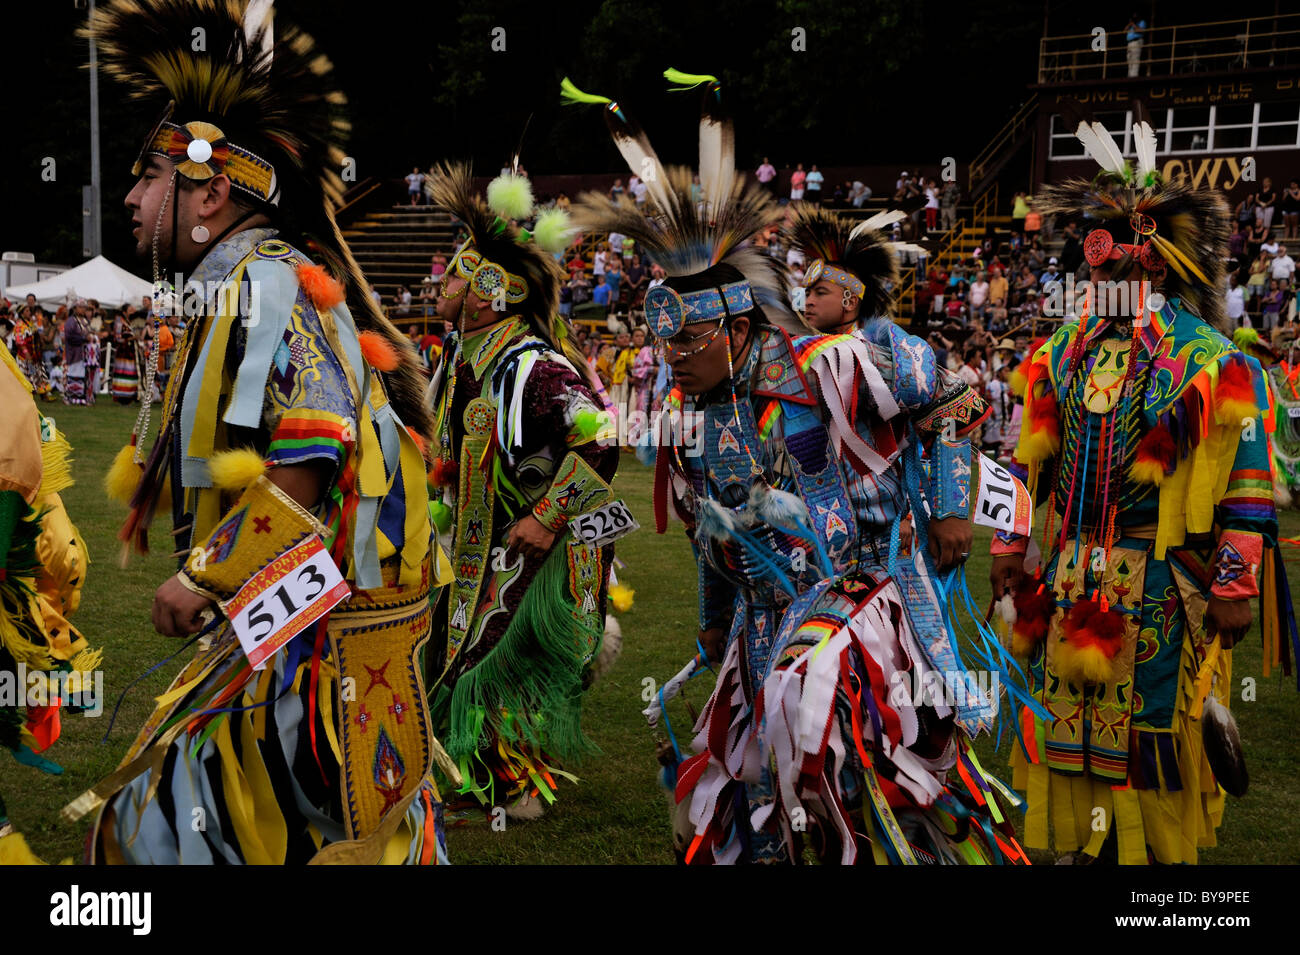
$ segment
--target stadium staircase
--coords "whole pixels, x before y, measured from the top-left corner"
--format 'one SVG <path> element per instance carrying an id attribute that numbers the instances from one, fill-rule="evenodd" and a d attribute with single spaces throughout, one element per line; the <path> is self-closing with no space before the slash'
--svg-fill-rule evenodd
<path id="1" fill-rule="evenodd" d="M 368 211 L 342 229 L 344 234 L 364 274 L 381 294 L 385 306 L 390 306 L 401 285 L 407 288 L 417 297 L 423 280 L 429 274 L 433 256 L 439 252 L 451 256 L 457 231 L 449 214 L 428 205 L 382 207 Z"/>

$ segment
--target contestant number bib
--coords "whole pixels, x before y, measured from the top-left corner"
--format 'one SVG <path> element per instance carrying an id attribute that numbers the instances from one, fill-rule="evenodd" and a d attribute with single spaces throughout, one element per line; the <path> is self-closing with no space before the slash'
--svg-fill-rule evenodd
<path id="1" fill-rule="evenodd" d="M 973 517 L 974 523 L 1023 536 L 1029 536 L 1032 524 L 1033 507 L 1026 487 L 1008 471 L 982 453 L 979 457 L 979 490 Z"/>
<path id="2" fill-rule="evenodd" d="M 234 597 L 221 604 L 254 670 L 262 670 L 272 656 L 291 639 L 315 623 L 336 605 L 350 596 L 350 589 L 318 536 L 313 534 L 261 570 L 242 587 Z"/>
<path id="3" fill-rule="evenodd" d="M 622 499 L 610 502 L 593 511 L 580 515 L 569 522 L 569 526 L 575 538 L 589 545 L 599 546 L 613 541 L 639 529 L 639 525 Z"/>

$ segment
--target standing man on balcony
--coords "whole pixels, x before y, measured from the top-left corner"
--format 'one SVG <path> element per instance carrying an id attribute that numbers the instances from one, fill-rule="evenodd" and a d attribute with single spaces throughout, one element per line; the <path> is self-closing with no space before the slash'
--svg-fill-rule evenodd
<path id="1" fill-rule="evenodd" d="M 1139 77 L 1144 34 L 1146 27 L 1145 21 L 1138 18 L 1139 14 L 1134 12 L 1125 28 L 1126 34 L 1128 77 Z"/>

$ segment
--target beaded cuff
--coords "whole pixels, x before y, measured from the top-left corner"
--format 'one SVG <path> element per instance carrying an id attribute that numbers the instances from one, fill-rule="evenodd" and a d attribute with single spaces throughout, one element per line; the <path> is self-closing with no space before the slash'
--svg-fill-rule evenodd
<path id="1" fill-rule="evenodd" d="M 563 460 L 549 489 L 533 507 L 533 515 L 549 532 L 558 533 L 572 518 L 589 511 L 609 501 L 614 496 L 611 488 L 587 461 L 575 452 L 569 452 Z"/>
<path id="2" fill-rule="evenodd" d="M 952 517 L 969 518 L 971 507 L 971 448 L 969 439 L 959 438 L 951 442 L 942 436 L 936 438 L 932 446 L 931 491 L 932 517 L 938 520 Z"/>
<path id="3" fill-rule="evenodd" d="M 313 533 L 325 536 L 328 531 L 314 517 L 263 475 L 246 488 L 236 504 L 205 540 L 194 547 L 180 573 L 196 592 L 226 600 L 233 596 L 252 576 Z"/>
<path id="4" fill-rule="evenodd" d="M 1263 540 L 1259 533 L 1235 530 L 1224 530 L 1221 534 L 1214 562 L 1214 574 L 1210 590 L 1212 596 L 1230 600 L 1251 598 L 1259 595 L 1259 588 L 1256 576 L 1262 560 Z"/>

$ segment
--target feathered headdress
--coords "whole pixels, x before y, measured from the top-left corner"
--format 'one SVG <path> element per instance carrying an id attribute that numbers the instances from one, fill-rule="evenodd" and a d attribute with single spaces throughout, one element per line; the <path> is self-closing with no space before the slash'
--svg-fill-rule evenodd
<path id="1" fill-rule="evenodd" d="M 802 251 L 810 261 L 805 270 L 804 286 L 808 287 L 825 278 L 860 299 L 859 315 L 865 320 L 887 313 L 893 288 L 898 282 L 898 266 L 891 240 L 881 229 L 905 215 L 899 212 L 885 212 L 858 223 L 830 211 L 802 202 L 796 206 L 786 232 L 791 244 Z"/>
<path id="2" fill-rule="evenodd" d="M 172 162 L 179 176 L 201 182 L 223 173 L 230 178 L 234 195 L 271 218 L 286 241 L 316 255 L 343 285 L 347 304 L 359 331 L 378 333 L 399 357 L 396 367 L 382 375 L 395 408 L 405 424 L 427 434 L 433 422 L 423 400 L 423 379 L 412 345 L 381 312 L 333 217 L 333 208 L 342 200 L 343 145 L 351 126 L 340 112 L 347 99 L 331 80 L 331 65 L 309 36 L 288 23 L 272 26 L 272 4 L 266 0 L 115 0 L 98 7 L 82 35 L 95 37 L 103 72 L 128 86 L 131 98 L 157 104 L 159 119 L 145 140 L 136 169 L 150 155 Z"/>
<path id="3" fill-rule="evenodd" d="M 482 300 L 503 296 L 510 313 L 525 318 L 536 333 L 551 342 L 558 351 L 566 348 L 567 336 L 558 311 L 560 290 L 566 275 L 554 256 L 568 245 L 574 232 L 567 214 L 560 210 L 545 210 L 538 215 L 531 232 L 518 224 L 533 217 L 534 209 L 531 187 L 526 178 L 512 173 L 499 176 L 488 185 L 486 200 L 474 190 L 470 168 L 463 164 L 444 164 L 435 171 L 429 189 L 435 203 L 455 216 L 470 236 L 454 256 L 447 270 L 469 281 L 471 290 Z"/>
<path id="4" fill-rule="evenodd" d="M 1084 256 L 1092 267 L 1115 261 L 1115 274 L 1126 273 L 1132 265 L 1160 284 L 1166 297 L 1176 297 L 1210 325 L 1223 326 L 1222 284 L 1229 229 L 1229 211 L 1223 198 L 1213 190 L 1196 188 L 1186 179 L 1165 182 L 1156 167 L 1156 135 L 1150 125 L 1139 114 L 1133 127 L 1138 166 L 1131 166 L 1108 130 L 1099 122 L 1080 121 L 1075 134 L 1102 168 L 1091 181 L 1077 179 L 1041 188 L 1035 196 L 1035 204 L 1044 214 L 1078 220 L 1085 227 Z"/>
<path id="5" fill-rule="evenodd" d="M 670 337 L 688 321 L 702 321 L 759 305 L 768 320 L 798 334 L 808 333 L 790 307 L 785 266 L 747 243 L 757 234 L 780 224 L 785 212 L 757 184 L 743 182 L 735 172 L 733 124 L 719 110 L 721 84 L 714 76 L 685 74 L 671 68 L 663 74 L 681 90 L 704 86 L 699 134 L 700 160 L 698 192 L 689 167 L 664 168 L 646 134 L 617 102 L 578 90 L 566 76 L 562 82 L 562 98 L 569 104 L 604 104 L 606 124 L 631 171 L 646 182 L 648 198 L 644 211 L 625 195 L 613 202 L 600 193 L 587 192 L 574 205 L 574 219 L 584 232 L 616 232 L 630 237 L 670 277 L 698 276 L 721 264 L 733 266 L 745 279 L 697 293 L 685 293 L 673 302 L 659 303 L 662 322 L 650 317 L 651 329 L 661 337 Z M 655 310 L 657 304 L 647 296 L 647 314 Z"/>

